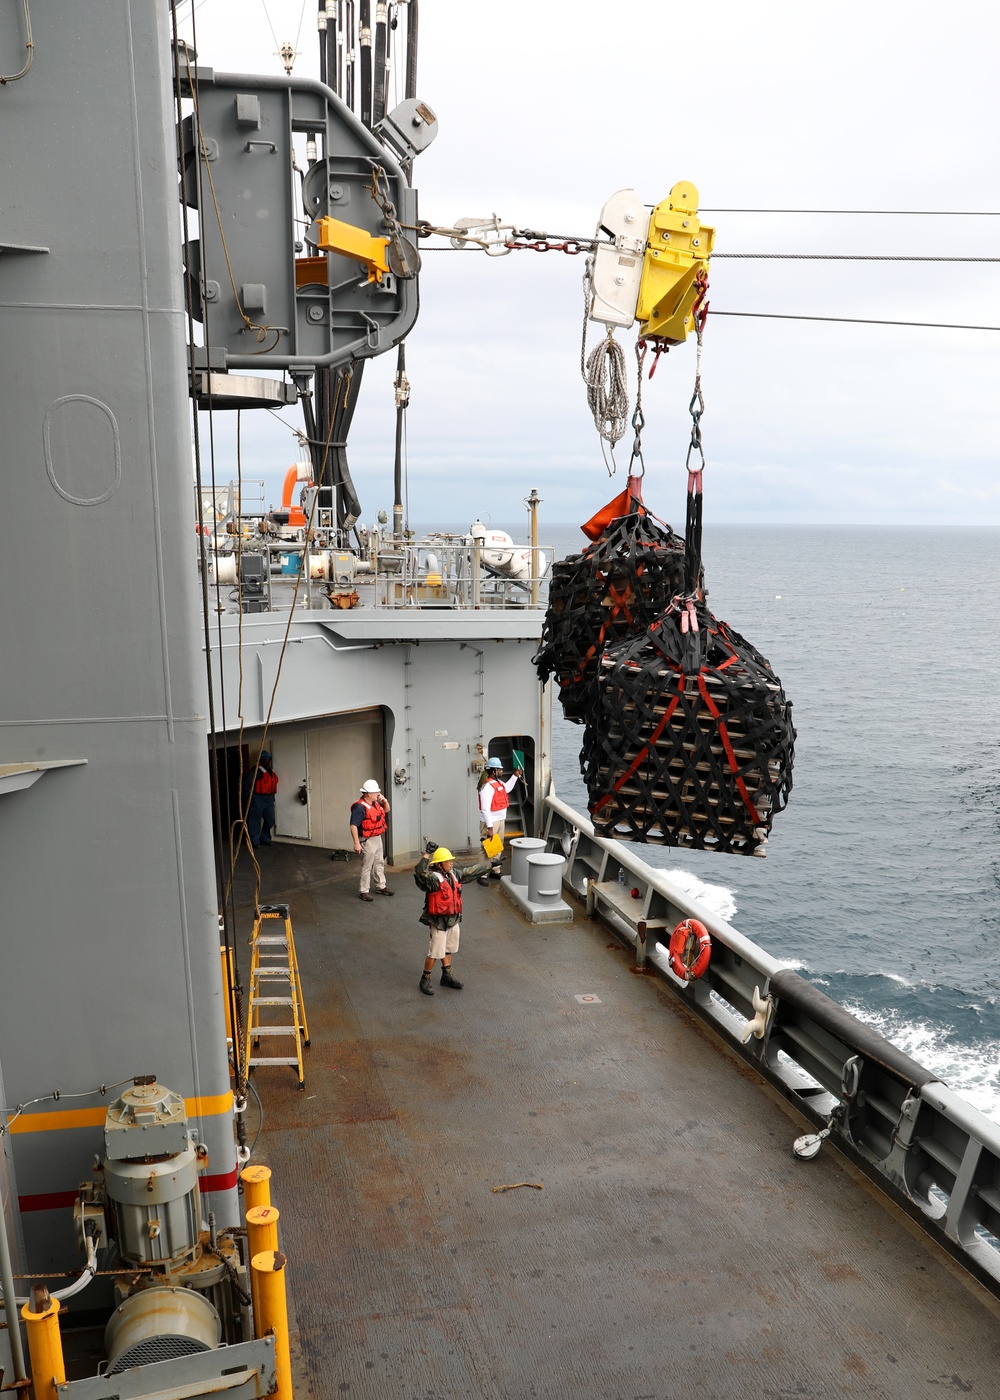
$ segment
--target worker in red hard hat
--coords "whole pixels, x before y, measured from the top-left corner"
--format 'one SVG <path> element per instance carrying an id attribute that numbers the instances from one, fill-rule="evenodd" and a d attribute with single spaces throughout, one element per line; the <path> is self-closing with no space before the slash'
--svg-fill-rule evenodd
<path id="1" fill-rule="evenodd" d="M 377 893 L 391 897 L 395 892 L 387 886 L 384 864 L 383 838 L 387 828 L 387 818 L 390 808 L 375 779 L 368 779 L 362 786 L 359 797 L 351 807 L 350 824 L 355 852 L 362 856 L 359 890 L 359 899 L 371 903 L 373 899 L 370 889 L 373 875 Z"/>
<path id="2" fill-rule="evenodd" d="M 451 969 L 452 959 L 459 946 L 462 912 L 462 881 L 486 873 L 489 867 L 485 861 L 456 868 L 451 850 L 429 842 L 414 871 L 415 882 L 425 893 L 424 909 L 419 921 L 429 927 L 430 941 L 418 990 L 429 996 L 435 995 L 430 980 L 435 963 L 439 958 L 442 964 L 441 985 L 458 991 L 465 985 L 454 977 Z"/>

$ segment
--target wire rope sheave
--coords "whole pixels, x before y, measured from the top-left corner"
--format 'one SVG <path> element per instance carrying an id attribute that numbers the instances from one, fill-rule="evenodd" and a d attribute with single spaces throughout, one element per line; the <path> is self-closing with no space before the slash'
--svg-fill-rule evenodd
<path id="1" fill-rule="evenodd" d="M 673 604 L 641 637 L 622 640 L 603 651 L 597 683 L 598 701 L 588 720 L 580 754 L 592 818 L 598 834 L 622 840 L 741 854 L 763 854 L 774 815 L 785 807 L 791 789 L 795 732 L 788 699 L 768 662 L 753 646 L 699 602 L 694 605 L 699 631 L 691 631 L 691 607 Z"/>
<path id="2" fill-rule="evenodd" d="M 642 505 L 640 478 L 631 477 L 627 488 L 582 528 L 594 542 L 581 552 L 553 564 L 540 649 L 533 660 L 543 681 L 555 676 L 565 717 L 575 723 L 587 723 L 597 701 L 597 682 L 601 656 L 611 643 L 640 633 L 662 614 L 664 602 L 678 592 L 684 572 L 684 544 L 668 525 L 658 523 Z"/>

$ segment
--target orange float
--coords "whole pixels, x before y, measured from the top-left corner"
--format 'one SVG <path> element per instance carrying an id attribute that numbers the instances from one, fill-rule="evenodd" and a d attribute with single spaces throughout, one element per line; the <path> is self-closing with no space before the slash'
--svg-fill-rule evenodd
<path id="1" fill-rule="evenodd" d="M 671 936 L 669 944 L 669 960 L 671 969 L 678 978 L 685 981 L 698 980 L 708 968 L 711 956 L 711 938 L 705 926 L 697 920 L 687 919 L 678 923 Z"/>

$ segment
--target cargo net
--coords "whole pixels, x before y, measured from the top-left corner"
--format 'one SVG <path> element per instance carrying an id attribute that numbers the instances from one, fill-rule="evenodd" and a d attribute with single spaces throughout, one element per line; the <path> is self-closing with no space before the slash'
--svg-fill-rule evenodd
<path id="1" fill-rule="evenodd" d="M 598 700 L 596 682 L 602 654 L 612 642 L 639 634 L 661 615 L 680 586 L 684 569 L 684 541 L 667 525 L 656 524 L 634 497 L 621 503 L 631 512 L 610 520 L 591 546 L 553 565 L 540 649 L 534 659 L 542 682 L 554 675 L 566 719 L 586 724 Z"/>
<path id="2" fill-rule="evenodd" d="M 773 816 L 786 805 L 791 788 L 794 739 L 790 702 L 766 660 L 743 637 L 712 616 L 701 599 L 695 607 L 699 631 L 693 632 L 693 618 L 675 601 L 660 620 L 649 626 L 643 635 L 614 643 L 602 656 L 595 704 L 584 734 L 580 760 L 597 834 L 621 840 L 730 853 L 764 855 Z"/>

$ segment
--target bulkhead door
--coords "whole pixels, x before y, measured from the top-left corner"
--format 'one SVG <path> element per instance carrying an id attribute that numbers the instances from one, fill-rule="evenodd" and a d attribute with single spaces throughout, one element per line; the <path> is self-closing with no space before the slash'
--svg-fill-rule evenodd
<path id="1" fill-rule="evenodd" d="M 476 777 L 471 771 L 471 760 L 476 747 L 472 741 L 441 734 L 419 740 L 418 747 L 421 796 L 420 811 L 420 843 L 422 848 L 430 838 L 456 852 L 466 851 L 478 843 L 478 827 L 476 789 Z"/>
<path id="2" fill-rule="evenodd" d="M 310 837 L 310 809 L 308 803 L 301 802 L 300 793 L 308 791 L 308 761 L 306 737 L 302 732 L 272 729 L 269 738 L 274 769 L 279 779 L 275 800 L 275 836 L 287 839 L 308 841 Z"/>

